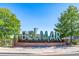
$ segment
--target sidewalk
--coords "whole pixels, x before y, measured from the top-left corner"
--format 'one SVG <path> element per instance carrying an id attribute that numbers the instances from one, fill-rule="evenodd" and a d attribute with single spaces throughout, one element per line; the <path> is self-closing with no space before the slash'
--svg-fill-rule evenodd
<path id="1" fill-rule="evenodd" d="M 23 53 L 27 54 L 28 53 L 32 55 L 34 54 L 37 55 L 55 55 L 68 54 L 72 54 L 79 53 L 79 47 L 77 46 L 73 47 L 68 47 L 56 48 L 52 47 L 44 48 L 6 48 L 0 47 L 0 53 L 16 53 L 14 54 L 19 53 L 19 54 Z"/>

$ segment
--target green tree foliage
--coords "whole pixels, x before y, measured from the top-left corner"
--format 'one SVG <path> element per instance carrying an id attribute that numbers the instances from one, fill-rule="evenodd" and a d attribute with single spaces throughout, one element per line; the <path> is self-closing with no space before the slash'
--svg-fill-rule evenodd
<path id="1" fill-rule="evenodd" d="M 67 36 L 71 37 L 72 40 L 72 36 L 78 36 L 79 34 L 79 12 L 77 8 L 78 7 L 76 7 L 72 5 L 70 5 L 67 10 L 62 13 L 61 14 L 60 18 L 59 19 L 59 23 L 56 24 L 56 26 L 55 30 L 59 32 L 60 32 L 62 38 L 63 37 L 69 37 Z"/>
<path id="2" fill-rule="evenodd" d="M 6 36 L 6 38 L 10 36 L 8 35 L 12 35 L 17 34 L 20 32 L 20 22 L 15 15 L 15 14 L 12 13 L 9 9 L 5 8 L 0 8 L 0 38 L 3 38 L 3 36 Z"/>

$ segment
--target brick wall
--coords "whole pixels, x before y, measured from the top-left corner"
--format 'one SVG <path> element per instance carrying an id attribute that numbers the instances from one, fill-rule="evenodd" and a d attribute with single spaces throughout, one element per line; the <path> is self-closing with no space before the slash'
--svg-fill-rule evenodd
<path id="1" fill-rule="evenodd" d="M 60 45 L 64 45 L 66 43 L 62 42 L 56 42 L 58 43 L 55 42 L 51 43 L 45 42 L 47 43 L 43 42 L 45 43 L 35 43 L 23 42 L 17 42 L 13 45 L 16 47 L 25 47 L 38 46 L 53 46 Z"/>

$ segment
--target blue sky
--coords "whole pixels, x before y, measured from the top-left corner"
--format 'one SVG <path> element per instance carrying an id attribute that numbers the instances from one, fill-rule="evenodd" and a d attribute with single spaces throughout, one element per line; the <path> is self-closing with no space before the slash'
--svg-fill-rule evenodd
<path id="1" fill-rule="evenodd" d="M 65 9 L 66 11 L 66 7 L 67 9 L 69 5 L 74 5 L 78 7 L 79 9 L 79 4 L 72 4 L 68 3 L 70 4 L 66 4 L 62 3 L 64 4 L 60 3 L 59 4 L 57 3 L 50 3 L 52 4 L 48 3 L 43 3 L 45 4 L 41 3 L 38 4 L 37 2 L 36 4 L 32 3 L 24 3 L 26 4 L 22 3 L 17 4 L 19 3 L 12 3 L 14 4 L 9 3 L 5 4 L 1 3 L 3 4 L 0 4 L 0 8 L 7 8 L 11 10 L 15 15 L 16 13 L 17 18 L 21 21 L 21 28 L 22 32 L 24 29 L 24 31 L 33 30 L 33 28 L 38 28 L 38 33 L 40 30 L 45 31 L 47 30 L 48 32 L 53 31 L 54 27 L 55 29 L 55 25 L 58 21 L 58 17 L 60 16 L 60 12 L 61 14 Z"/>

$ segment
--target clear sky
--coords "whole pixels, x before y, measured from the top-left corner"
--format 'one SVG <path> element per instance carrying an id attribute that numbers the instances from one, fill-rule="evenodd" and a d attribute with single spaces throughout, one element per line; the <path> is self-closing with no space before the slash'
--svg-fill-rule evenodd
<path id="1" fill-rule="evenodd" d="M 78 7 L 79 9 L 79 4 L 66 4 L 62 3 L 64 4 L 53 3 L 49 4 L 51 3 L 40 4 L 42 3 L 37 4 L 39 3 L 35 4 L 35 3 L 30 4 L 32 3 L 24 3 L 26 4 L 22 3 L 24 4 L 19 3 L 18 5 L 18 3 L 14 4 L 10 4 L 6 3 L 8 4 L 2 4 L 4 3 L 1 4 L 0 2 L 0 8 L 7 8 L 11 10 L 15 15 L 16 13 L 17 18 L 21 21 L 21 28 L 22 32 L 24 29 L 24 31 L 33 30 L 33 28 L 38 28 L 38 33 L 41 29 L 43 31 L 47 30 L 48 32 L 53 31 L 54 27 L 55 29 L 55 25 L 58 21 L 58 17 L 60 16 L 60 13 L 64 11 L 65 9 L 66 11 L 66 8 L 70 5 L 74 5 Z"/>

